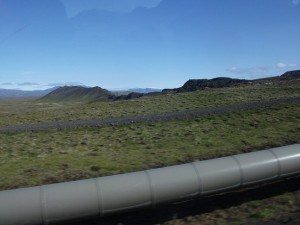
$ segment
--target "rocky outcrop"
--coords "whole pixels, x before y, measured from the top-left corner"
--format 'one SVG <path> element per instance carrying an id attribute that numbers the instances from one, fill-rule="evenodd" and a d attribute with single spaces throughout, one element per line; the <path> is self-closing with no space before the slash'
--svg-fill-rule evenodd
<path id="1" fill-rule="evenodd" d="M 230 87 L 244 84 L 248 84 L 251 82 L 250 81 L 242 79 L 236 79 L 224 77 L 217 77 L 219 78 L 207 79 L 192 79 L 187 81 L 182 87 L 173 89 L 165 89 L 162 91 L 163 93 L 174 92 L 190 92 L 200 90 L 202 90 L 206 88 L 219 88 Z"/>
<path id="2" fill-rule="evenodd" d="M 128 100 L 132 99 L 139 98 L 145 95 L 146 94 L 134 92 L 132 92 L 127 95 L 116 96 L 114 99 L 115 101 L 122 100 Z"/>
<path id="3" fill-rule="evenodd" d="M 300 79 L 300 70 L 296 70 L 292 71 L 289 71 L 285 73 L 278 78 L 281 80 L 289 80 Z"/>

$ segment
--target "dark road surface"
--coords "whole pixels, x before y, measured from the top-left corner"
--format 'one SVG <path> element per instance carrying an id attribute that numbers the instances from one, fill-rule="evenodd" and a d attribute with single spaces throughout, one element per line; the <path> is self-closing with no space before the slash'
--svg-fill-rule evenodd
<path id="1" fill-rule="evenodd" d="M 140 115 L 117 118 L 98 119 L 67 121 L 53 122 L 30 124 L 25 124 L 2 127 L 0 127 L 0 133 L 9 132 L 19 132 L 34 131 L 54 129 L 81 128 L 79 127 L 94 127 L 112 125 L 121 125 L 134 123 L 141 122 L 155 122 L 168 121 L 180 119 L 192 119 L 201 116 L 206 116 L 241 110 L 253 109 L 266 108 L 284 104 L 295 103 L 300 103 L 300 97 L 295 98 L 280 99 L 274 100 L 240 104 L 207 109 L 189 111 L 173 112 L 159 114 L 149 115 Z"/>

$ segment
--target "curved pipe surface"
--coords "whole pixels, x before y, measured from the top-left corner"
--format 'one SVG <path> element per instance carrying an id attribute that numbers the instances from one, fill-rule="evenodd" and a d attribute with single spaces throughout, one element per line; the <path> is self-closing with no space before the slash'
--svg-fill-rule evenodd
<path id="1" fill-rule="evenodd" d="M 37 225 L 48 224 L 87 217 L 100 216 L 151 206 L 158 204 L 171 202 L 209 194 L 218 193 L 231 189 L 300 174 L 300 144 L 288 146 L 208 160 L 167 167 L 105 177 L 26 188 L 4 191 L 0 191 L 0 225 Z"/>

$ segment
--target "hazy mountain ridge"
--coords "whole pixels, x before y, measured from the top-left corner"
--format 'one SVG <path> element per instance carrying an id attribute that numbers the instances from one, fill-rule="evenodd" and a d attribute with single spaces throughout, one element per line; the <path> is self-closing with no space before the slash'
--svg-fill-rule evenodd
<path id="1" fill-rule="evenodd" d="M 69 98 L 78 98 L 75 93 L 88 94 L 91 99 L 95 99 L 100 98 L 103 93 L 106 92 L 108 99 L 130 99 L 141 94 L 147 94 L 155 92 L 160 92 L 162 89 L 146 88 L 134 88 L 125 90 L 117 91 L 110 91 L 100 88 L 99 90 L 96 86 L 93 90 L 93 88 L 86 86 L 66 86 L 62 87 L 58 86 L 44 90 L 27 90 L 29 91 L 14 89 L 0 89 L 0 98 L 3 99 L 7 98 L 37 97 L 43 97 L 52 92 L 56 90 L 58 91 L 47 97 L 54 99 L 60 94 L 67 92 L 64 97 Z M 105 90 L 104 92 L 99 91 L 100 89 Z M 91 89 L 91 91 L 87 90 Z M 123 96 L 119 98 L 119 96 Z"/>
<path id="2" fill-rule="evenodd" d="M 57 89 L 59 87 L 55 87 L 44 90 L 38 90 L 28 91 L 12 89 L 0 89 L 0 99 L 9 98 L 29 97 L 40 97 L 45 95 Z"/>
<path id="3" fill-rule="evenodd" d="M 148 88 L 131 88 L 133 89 L 128 89 L 129 92 L 133 92 L 146 94 L 154 92 L 161 92 L 162 90 L 163 89 Z"/>

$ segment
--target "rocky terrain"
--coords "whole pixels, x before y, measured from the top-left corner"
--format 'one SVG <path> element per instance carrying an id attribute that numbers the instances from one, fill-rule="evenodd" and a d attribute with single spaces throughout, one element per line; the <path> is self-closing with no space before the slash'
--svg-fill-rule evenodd
<path id="1" fill-rule="evenodd" d="M 296 70 L 292 71 L 289 71 L 285 73 L 279 77 L 279 80 L 296 80 L 294 79 L 299 80 L 300 78 L 300 70 Z"/>
<path id="2" fill-rule="evenodd" d="M 162 91 L 163 93 L 174 92 L 189 92 L 193 91 L 202 90 L 206 88 L 219 88 L 230 87 L 244 84 L 248 84 L 251 82 L 248 80 L 240 79 L 236 79 L 225 77 L 217 77 L 219 78 L 207 79 L 192 79 L 187 81 L 182 87 L 173 89 L 165 89 Z"/>
<path id="3" fill-rule="evenodd" d="M 296 70 L 294 71 L 290 71 L 286 72 L 280 76 L 269 77 L 261 79 L 248 80 L 242 79 L 236 79 L 225 77 L 219 77 L 211 79 L 191 79 L 186 82 L 182 87 L 171 89 L 166 89 L 162 90 L 162 93 L 169 93 L 173 92 L 177 93 L 182 92 L 188 92 L 206 89 L 207 88 L 217 88 L 232 87 L 242 85 L 249 85 L 258 84 L 266 82 L 276 82 L 291 81 L 291 80 L 295 81 L 299 81 L 300 79 L 300 70 Z"/>

